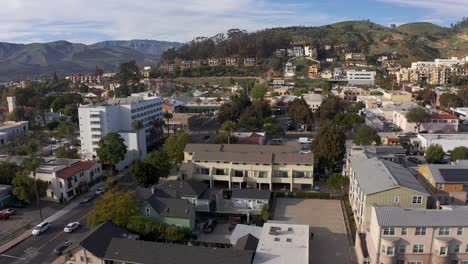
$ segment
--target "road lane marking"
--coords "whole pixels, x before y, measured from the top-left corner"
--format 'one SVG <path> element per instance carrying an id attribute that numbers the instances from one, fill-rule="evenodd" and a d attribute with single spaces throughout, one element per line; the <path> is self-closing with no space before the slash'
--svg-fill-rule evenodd
<path id="1" fill-rule="evenodd" d="M 5 254 L 1 254 L 0 256 L 8 257 L 22 260 L 26 260 L 26 258 L 23 258 L 10 255 Z"/>

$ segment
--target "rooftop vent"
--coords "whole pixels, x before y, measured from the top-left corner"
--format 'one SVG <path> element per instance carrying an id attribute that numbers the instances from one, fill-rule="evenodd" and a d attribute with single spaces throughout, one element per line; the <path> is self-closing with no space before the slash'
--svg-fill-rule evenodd
<path id="1" fill-rule="evenodd" d="M 280 240 L 280 238 L 279 237 L 275 237 L 274 240 L 275 241 L 279 242 Z"/>
<path id="2" fill-rule="evenodd" d="M 269 234 L 272 235 L 278 235 L 279 232 L 277 232 L 281 230 L 281 228 L 279 227 L 271 226 L 270 229 Z"/>

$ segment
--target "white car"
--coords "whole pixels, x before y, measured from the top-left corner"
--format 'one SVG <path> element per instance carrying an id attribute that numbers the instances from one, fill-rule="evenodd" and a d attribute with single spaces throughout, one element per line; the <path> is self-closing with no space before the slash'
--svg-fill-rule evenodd
<path id="1" fill-rule="evenodd" d="M 47 222 L 43 222 L 34 227 L 32 231 L 32 235 L 36 235 L 35 236 L 39 235 L 44 232 L 50 228 L 50 224 Z"/>
<path id="2" fill-rule="evenodd" d="M 95 191 L 95 195 L 100 195 L 104 193 L 105 192 L 104 188 L 101 187 L 99 188 Z"/>
<path id="3" fill-rule="evenodd" d="M 78 222 L 74 222 L 67 224 L 68 225 L 64 228 L 64 232 L 69 233 L 71 233 L 76 230 L 80 227 L 80 223 Z"/>
<path id="4" fill-rule="evenodd" d="M 300 154 L 311 154 L 312 153 L 310 149 L 309 150 L 305 149 L 303 150 L 302 151 L 301 149 Z"/>

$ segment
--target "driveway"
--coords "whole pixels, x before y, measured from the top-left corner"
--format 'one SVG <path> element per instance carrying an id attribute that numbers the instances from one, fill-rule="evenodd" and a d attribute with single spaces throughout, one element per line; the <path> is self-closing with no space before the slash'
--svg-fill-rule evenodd
<path id="1" fill-rule="evenodd" d="M 274 214 L 272 219 L 277 220 L 290 221 L 299 224 L 307 224 L 311 227 L 311 231 L 314 235 L 313 239 L 310 243 L 310 248 L 309 263 L 320 264 L 334 263 L 335 264 L 344 264 L 355 263 L 354 255 L 348 241 L 344 219 L 340 203 L 338 200 L 293 199 L 284 198 L 280 198 L 275 200 Z"/>
<path id="2" fill-rule="evenodd" d="M 217 225 L 212 233 L 205 233 L 201 231 L 197 241 L 204 242 L 220 243 L 224 243 L 229 244 L 229 239 L 231 235 L 231 232 L 229 232 L 229 224 L 227 223 L 219 223 Z M 199 226 L 203 227 L 203 223 Z"/>

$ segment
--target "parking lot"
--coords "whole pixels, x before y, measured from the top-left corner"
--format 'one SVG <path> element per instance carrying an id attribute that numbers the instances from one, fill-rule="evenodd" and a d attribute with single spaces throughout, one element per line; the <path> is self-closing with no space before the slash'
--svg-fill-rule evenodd
<path id="1" fill-rule="evenodd" d="M 2 241 L 9 236 L 16 233 L 20 231 L 24 231 L 27 225 L 34 226 L 40 222 L 39 212 L 35 203 L 25 208 L 14 208 L 16 213 L 7 220 L 1 221 L 0 236 L 0 241 Z M 44 219 L 50 216 L 64 207 L 64 205 L 59 203 L 52 202 L 46 201 L 41 201 L 42 213 Z"/>
<path id="2" fill-rule="evenodd" d="M 344 219 L 339 199 L 337 200 L 294 199 L 281 198 L 275 200 L 273 219 L 276 220 L 290 221 L 299 224 L 308 224 L 311 228 L 311 232 L 314 233 L 313 239 L 310 244 L 310 256 L 309 254 L 310 263 L 333 263 L 338 264 L 342 263 L 346 264 L 351 263 L 355 263 L 354 259 L 354 255 L 348 241 Z"/>

